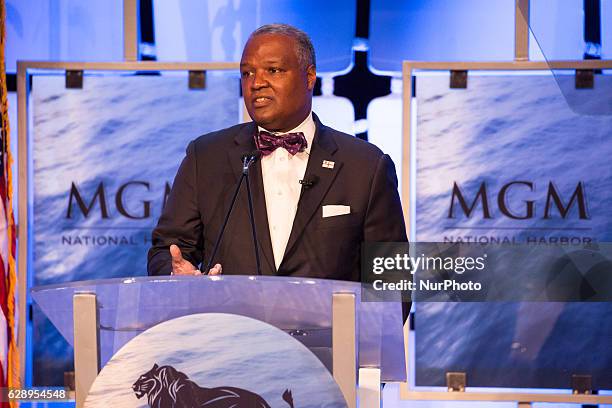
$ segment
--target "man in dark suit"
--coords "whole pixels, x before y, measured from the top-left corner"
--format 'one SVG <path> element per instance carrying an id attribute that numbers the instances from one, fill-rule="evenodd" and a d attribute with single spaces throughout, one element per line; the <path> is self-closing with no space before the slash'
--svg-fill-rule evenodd
<path id="1" fill-rule="evenodd" d="M 249 175 L 257 234 L 260 247 L 262 273 L 266 275 L 302 276 L 357 281 L 359 277 L 361 242 L 407 241 L 394 166 L 390 158 L 373 145 L 324 126 L 311 111 L 312 93 L 316 79 L 315 50 L 306 34 L 288 25 L 267 25 L 255 31 L 246 44 L 241 61 L 242 91 L 246 107 L 253 121 L 205 135 L 191 142 L 178 172 L 162 215 L 154 232 L 148 259 L 149 275 L 176 274 L 200 274 L 198 264 L 207 265 L 242 169 L 241 156 L 256 149 L 264 153 L 251 168 Z M 240 192 L 209 274 L 256 274 L 256 265 L 245 187 Z"/>

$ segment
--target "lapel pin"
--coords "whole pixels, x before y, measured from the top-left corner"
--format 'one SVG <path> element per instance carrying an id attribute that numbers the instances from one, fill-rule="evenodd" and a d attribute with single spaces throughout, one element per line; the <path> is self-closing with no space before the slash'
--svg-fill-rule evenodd
<path id="1" fill-rule="evenodd" d="M 323 168 L 333 169 L 334 168 L 335 162 L 326 160 L 323 160 L 322 165 Z"/>

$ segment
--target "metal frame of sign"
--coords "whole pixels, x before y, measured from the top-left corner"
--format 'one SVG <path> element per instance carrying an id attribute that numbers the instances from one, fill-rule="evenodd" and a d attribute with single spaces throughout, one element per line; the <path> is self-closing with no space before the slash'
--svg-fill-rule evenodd
<path id="1" fill-rule="evenodd" d="M 403 85 L 402 169 L 402 182 L 401 191 L 405 223 L 408 232 L 412 230 L 411 217 L 411 155 L 410 139 L 412 126 L 412 113 L 413 75 L 414 71 L 538 71 L 565 70 L 595 70 L 612 69 L 612 60 L 558 61 L 526 61 L 518 59 L 510 62 L 426 62 L 404 61 L 402 74 Z M 407 382 L 400 385 L 400 398 L 405 400 L 473 401 L 517 402 L 521 408 L 531 407 L 533 402 L 597 404 L 612 404 L 612 395 L 570 394 L 559 394 L 501 392 L 417 391 L 411 387 L 410 364 L 410 354 L 409 325 L 405 325 L 404 330 L 407 371 Z M 520 2 L 525 0 L 516 0 Z"/>

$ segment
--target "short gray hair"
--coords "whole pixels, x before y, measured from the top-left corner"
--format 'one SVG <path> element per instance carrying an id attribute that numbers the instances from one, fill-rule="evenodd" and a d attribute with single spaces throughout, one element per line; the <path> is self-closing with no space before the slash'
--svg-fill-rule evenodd
<path id="1" fill-rule="evenodd" d="M 300 64 L 305 70 L 312 64 L 316 69 L 316 62 L 315 51 L 310 38 L 305 32 L 297 28 L 287 24 L 268 24 L 262 26 L 257 29 L 250 35 L 249 39 L 258 35 L 267 34 L 278 34 L 287 36 L 293 38 L 297 44 L 296 54 Z"/>

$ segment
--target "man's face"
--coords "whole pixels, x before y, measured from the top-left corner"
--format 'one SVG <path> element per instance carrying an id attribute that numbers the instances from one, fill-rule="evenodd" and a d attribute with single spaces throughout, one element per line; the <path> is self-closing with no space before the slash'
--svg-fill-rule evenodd
<path id="1" fill-rule="evenodd" d="M 252 119 L 260 126 L 271 131 L 286 132 L 296 127 L 305 119 L 311 108 L 312 91 L 316 80 L 316 72 L 313 65 L 305 69 L 300 65 L 297 56 L 295 39 L 281 34 L 261 34 L 253 37 L 248 41 L 243 51 L 240 68 L 242 92 L 247 110 Z"/>

